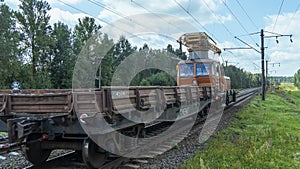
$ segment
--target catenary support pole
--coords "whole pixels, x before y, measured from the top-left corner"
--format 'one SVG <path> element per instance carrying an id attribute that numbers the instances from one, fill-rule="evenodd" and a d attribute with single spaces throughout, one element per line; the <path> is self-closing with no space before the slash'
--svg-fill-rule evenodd
<path id="1" fill-rule="evenodd" d="M 261 29 L 261 59 L 262 75 L 262 100 L 265 100 L 265 77 L 264 62 L 264 31 L 265 30 Z"/>

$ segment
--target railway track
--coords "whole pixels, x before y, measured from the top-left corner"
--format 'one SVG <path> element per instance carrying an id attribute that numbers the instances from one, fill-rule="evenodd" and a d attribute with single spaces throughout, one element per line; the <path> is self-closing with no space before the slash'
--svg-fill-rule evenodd
<path id="1" fill-rule="evenodd" d="M 37 169 L 44 168 L 42 169 L 59 168 L 64 168 L 72 166 L 74 169 L 74 167 L 77 168 L 84 167 L 84 164 L 80 162 L 80 155 L 77 153 L 79 152 L 72 151 L 52 158 L 51 158 L 44 163 L 44 164 L 37 166 L 32 165 L 25 168 L 26 169 Z"/>
<path id="2" fill-rule="evenodd" d="M 259 92 L 260 89 L 258 88 L 254 88 L 256 89 L 248 89 L 240 91 L 237 99 L 236 102 L 232 103 L 229 105 L 225 107 L 225 111 L 229 112 L 236 106 L 237 106 L 246 101 L 250 98 L 255 94 Z M 203 117 L 200 117 L 198 116 L 196 121 L 192 128 L 189 132 L 188 136 L 200 133 L 198 132 L 202 130 L 204 126 L 204 122 L 207 120 L 207 116 Z M 148 163 L 148 159 L 140 159 L 136 160 L 132 160 L 118 167 L 119 169 L 128 168 L 136 168 L 134 169 L 140 168 L 141 165 L 145 163 Z M 214 123 L 214 120 L 218 120 L 218 118 L 214 117 L 210 117 L 210 123 Z M 178 130 L 178 132 L 174 135 L 177 135 L 180 139 L 180 130 Z M 216 112 L 215 117 L 217 114 Z M 174 146 L 175 145 L 171 146 L 174 147 Z"/>
<path id="3" fill-rule="evenodd" d="M 22 145 L 19 143 L 9 144 L 9 142 L 7 134 L 3 134 L 1 135 L 0 136 L 0 155 L 6 154 L 13 151 L 19 150 L 21 148 L 18 146 Z"/>
<path id="4" fill-rule="evenodd" d="M 150 152 L 149 157 L 145 157 L 138 159 L 134 159 L 123 157 L 110 157 L 107 161 L 100 169 L 116 169 L 114 168 L 123 169 L 127 169 L 132 168 L 136 169 L 141 167 L 143 164 L 148 163 L 149 159 L 161 154 L 175 146 L 174 143 L 179 141 L 187 134 L 181 133 L 191 127 L 185 125 L 182 128 L 168 135 L 162 136 L 165 138 L 161 138 L 159 142 L 154 141 L 144 142 L 139 145 L 141 147 L 147 145 L 150 149 L 145 148 L 144 151 Z M 81 158 L 81 152 L 70 152 L 63 155 L 58 156 L 50 159 L 45 163 L 41 165 L 37 166 L 28 166 L 27 169 L 44 168 L 53 168 L 57 169 L 64 168 L 87 168 Z M 259 87 L 254 89 L 250 89 L 239 91 L 236 102 L 232 103 L 225 107 L 225 111 L 229 112 L 233 108 L 239 105 L 250 98 L 255 94 L 259 92 Z M 153 137 L 166 130 L 170 127 L 171 123 L 162 122 L 148 126 L 146 129 L 146 133 L 145 138 L 149 138 Z M 192 124 L 192 128 L 189 132 L 188 136 L 193 135 L 197 133 L 203 129 L 207 116 L 203 117 L 198 116 L 196 122 Z M 212 123 L 219 118 L 213 116 L 209 118 L 211 123 Z M 186 124 L 183 119 L 182 124 Z M 156 146 L 158 148 L 152 148 Z"/>
<path id="5" fill-rule="evenodd" d="M 3 134 L 1 135 L 0 136 L 0 144 L 4 144 L 8 142 L 8 138 L 7 134 Z"/>

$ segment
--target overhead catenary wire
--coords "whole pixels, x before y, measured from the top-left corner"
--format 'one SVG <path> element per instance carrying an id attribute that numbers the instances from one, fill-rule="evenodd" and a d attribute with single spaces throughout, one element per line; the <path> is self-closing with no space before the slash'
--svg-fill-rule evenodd
<path id="1" fill-rule="evenodd" d="M 83 13 L 98 20 L 107 24 L 110 24 L 104 20 L 98 18 L 91 15 L 87 12 L 78 8 L 71 5 L 67 3 L 62 1 L 63 0 L 56 0 L 71 8 Z"/>
<path id="2" fill-rule="evenodd" d="M 87 0 L 90 2 L 98 6 L 103 8 L 104 9 L 113 13 L 123 18 L 128 19 L 124 16 L 126 15 L 123 15 L 120 13 L 110 8 L 109 8 L 102 3 L 97 1 L 91 0 Z"/>
<path id="3" fill-rule="evenodd" d="M 113 25 L 110 23 L 104 20 L 89 14 L 89 13 L 83 10 L 73 6 L 67 3 L 62 1 L 63 0 L 56 0 L 58 1 L 69 7 L 85 14 L 97 20 L 107 24 L 108 25 L 114 26 L 115 28 L 121 31 L 123 31 L 127 33 L 133 37 L 136 37 L 142 40 L 146 40 L 142 38 L 131 33 L 127 31 L 117 27 L 114 25 Z"/>
<path id="4" fill-rule="evenodd" d="M 228 33 L 233 37 L 235 36 L 233 34 L 226 25 L 222 22 L 220 18 L 209 6 L 206 2 L 207 1 L 203 1 L 206 6 L 211 12 L 218 20 L 223 26 Z"/>
<path id="5" fill-rule="evenodd" d="M 280 5 L 279 9 L 275 22 L 273 26 L 272 31 L 273 32 L 277 24 L 278 19 L 280 14 L 281 14 L 281 12 L 284 2 L 284 0 L 282 0 L 281 4 Z"/>
<path id="6" fill-rule="evenodd" d="M 102 7 L 100 8 L 104 8 L 103 9 L 115 14 L 116 15 L 124 19 L 129 21 L 130 22 L 134 22 L 135 24 L 140 26 L 141 27 L 148 28 L 144 26 L 146 25 L 142 25 L 138 23 L 133 21 L 133 20 L 119 12 L 112 9 L 108 7 L 104 4 L 97 1 L 91 0 L 87 0 L 90 2 L 96 5 L 97 6 Z"/>
<path id="7" fill-rule="evenodd" d="M 115 14 L 120 17 L 133 23 L 136 25 L 140 25 L 139 26 L 150 30 L 149 28 L 144 25 L 141 24 L 134 21 L 128 17 L 119 12 L 112 9 L 108 7 L 104 4 L 94 0 L 87 0 L 90 2 L 102 8 L 103 8 L 103 9 Z M 158 35 L 168 39 L 172 41 L 176 40 L 175 39 L 168 36 L 162 35 L 163 34 L 158 34 Z M 132 1 L 133 3 L 133 0 Z"/>
<path id="8" fill-rule="evenodd" d="M 183 31 L 181 32 L 185 32 L 185 31 L 181 29 L 177 26 L 171 23 L 164 18 L 158 14 L 154 12 L 153 12 L 145 7 L 143 6 L 139 3 L 134 0 L 131 0 L 131 2 L 135 4 L 137 6 L 144 9 L 145 10 L 155 16 L 161 19 L 161 20 L 174 27 L 178 30 Z"/>
<path id="9" fill-rule="evenodd" d="M 186 9 L 176 0 L 173 1 L 184 11 L 197 23 L 210 35 L 216 40 L 219 41 L 205 26 L 199 22 L 199 20 L 195 17 Z"/>
<path id="10" fill-rule="evenodd" d="M 241 4 L 239 1 L 240 0 L 236 0 L 236 1 L 246 15 L 247 17 L 255 28 L 258 30 L 260 29 L 258 27 L 253 20 L 251 18 L 245 9 Z"/>
<path id="11" fill-rule="evenodd" d="M 296 8 L 294 14 L 290 20 L 290 21 L 286 26 L 284 30 L 286 30 L 292 23 L 300 7 L 300 3 L 299 3 Z"/>
<path id="12" fill-rule="evenodd" d="M 215 13 L 207 3 L 206 1 L 202 1 L 210 11 L 218 20 L 229 34 L 233 39 L 235 37 L 231 31 L 229 29 L 222 21 L 219 16 Z"/>
<path id="13" fill-rule="evenodd" d="M 60 2 L 69 7 L 85 14 L 93 18 L 106 24 L 114 27 L 115 28 L 128 34 L 132 37 L 130 38 L 138 38 L 138 39 L 146 41 L 147 40 L 143 38 L 136 34 L 134 34 L 116 26 L 104 20 L 94 16 L 83 10 L 73 6 L 67 3 L 62 1 L 63 0 L 57 0 Z M 98 6 L 102 7 L 102 8 L 111 12 L 119 16 L 132 22 L 134 22 L 129 18 L 128 18 L 125 16 L 114 10 L 107 7 L 103 4 L 100 3 L 100 2 L 89 0 L 89 1 Z M 160 36 L 168 39 L 172 41 L 173 41 L 177 40 L 172 37 L 166 36 L 167 35 L 157 34 Z M 139 23 L 140 26 L 145 27 L 144 25 L 140 25 Z"/>
<path id="14" fill-rule="evenodd" d="M 282 1 L 279 8 L 278 13 L 276 17 L 275 22 L 272 29 L 272 32 L 275 30 L 279 16 L 281 13 L 282 8 L 284 3 L 284 0 L 282 0 Z M 266 47 L 268 47 L 270 42 L 270 38 L 267 43 Z"/>
<path id="15" fill-rule="evenodd" d="M 229 7 L 225 1 L 223 0 L 222 1 L 223 3 L 228 10 L 233 16 L 237 21 L 238 23 L 244 31 L 248 34 L 250 33 L 247 31 L 247 30 L 243 25 L 238 18 Z M 257 44 L 253 38 L 252 36 L 251 38 L 250 34 L 249 36 L 254 43 Z"/>

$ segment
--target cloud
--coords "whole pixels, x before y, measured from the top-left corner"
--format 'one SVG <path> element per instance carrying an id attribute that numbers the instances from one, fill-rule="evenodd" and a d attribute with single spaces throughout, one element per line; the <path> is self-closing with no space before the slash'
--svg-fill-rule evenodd
<path id="1" fill-rule="evenodd" d="M 123 1 L 115 0 L 102 0 L 98 5 L 105 8 L 99 12 L 98 18 L 105 21 L 100 24 L 106 27 L 112 28 L 109 34 L 131 36 L 138 32 L 147 32 L 145 33 L 153 32 L 157 33 L 158 32 L 166 36 L 173 37 L 174 43 L 169 40 L 170 43 L 176 45 L 176 41 L 179 37 L 181 35 L 188 32 L 198 32 L 200 25 L 177 4 L 172 0 L 163 1 L 159 0 L 148 1 L 142 0 Z M 197 21 L 204 25 L 229 21 L 232 19 L 231 15 L 223 15 L 223 16 L 211 13 L 211 11 L 206 7 L 210 5 L 210 9 L 217 12 L 222 4 L 220 0 L 191 1 L 189 0 L 176 0 L 187 11 L 197 18 Z M 155 44 L 154 40 L 159 38 L 155 37 L 150 43 Z M 162 43 L 164 41 L 157 41 L 156 44 Z M 167 44 L 159 45 L 166 47 Z M 156 48 L 158 45 L 155 45 Z"/>
<path id="2" fill-rule="evenodd" d="M 19 4 L 20 6 L 21 2 L 20 0 L 4 0 L 5 3 L 9 3 L 7 4 L 12 7 L 14 9 L 16 9 Z M 70 4 L 77 4 L 81 2 L 85 2 L 82 0 L 61 0 L 65 3 Z M 58 0 L 46 0 L 50 5 L 55 4 L 57 4 L 62 5 L 64 3 L 62 3 Z"/>
<path id="3" fill-rule="evenodd" d="M 222 62 L 228 61 L 228 65 L 234 65 L 241 68 L 245 69 L 246 71 L 253 72 L 258 72 L 257 67 L 255 64 L 261 66 L 260 59 L 260 54 L 255 51 L 251 49 L 245 49 L 241 50 L 223 50 L 222 53 L 223 60 L 220 61 Z M 237 46 L 236 44 L 231 41 L 226 41 L 219 44 L 218 43 L 218 47 L 222 49 L 227 48 L 236 48 Z M 247 47 L 244 45 L 242 45 L 238 47 Z"/>
<path id="4" fill-rule="evenodd" d="M 300 56 L 299 49 L 300 43 L 299 39 L 300 35 L 300 20 L 298 19 L 300 16 L 300 9 L 295 13 L 284 13 L 278 16 L 277 22 L 274 28 L 274 25 L 276 21 L 277 15 L 272 15 L 265 17 L 267 25 L 264 30 L 270 31 L 284 35 L 292 34 L 293 43 L 290 42 L 290 36 L 278 37 L 279 44 L 276 43 L 276 38 L 271 38 L 273 39 L 266 40 L 266 44 L 270 44 L 267 46 L 270 47 L 266 50 L 267 58 L 272 62 L 280 62 L 280 67 L 276 68 L 276 75 L 288 75 L 292 76 L 300 67 Z M 266 33 L 266 35 L 275 35 L 273 34 Z"/>
<path id="5" fill-rule="evenodd" d="M 117 39 L 122 35 L 128 38 L 133 45 L 140 47 L 146 42 L 151 48 L 160 48 L 158 49 L 166 48 L 167 44 L 172 44 L 173 47 L 178 45 L 176 41 L 179 37 L 179 36 L 183 34 L 183 29 L 187 31 L 188 30 L 193 32 L 197 29 L 184 20 L 181 19 L 174 16 L 163 14 L 159 14 L 155 17 L 151 14 L 147 13 L 145 14 L 139 14 L 133 15 L 128 18 L 123 18 L 111 23 L 105 26 L 101 29 L 102 32 L 108 34 L 110 38 Z M 173 23 L 176 27 L 172 25 Z"/>
<path id="6" fill-rule="evenodd" d="M 79 17 L 80 18 L 83 18 L 88 15 L 81 13 L 79 13 L 75 14 L 68 11 L 65 11 L 58 8 L 52 8 L 49 12 L 50 16 L 51 16 L 50 20 L 50 24 L 56 23 L 56 22 L 60 21 L 70 26 L 70 27 L 74 27 L 78 22 Z"/>
<path id="7" fill-rule="evenodd" d="M 172 0 L 163 1 L 163 5 L 161 0 L 152 0 L 151 2 L 143 0 L 141 1 L 134 0 L 130 1 L 108 0 L 102 0 L 102 4 L 103 4 L 110 9 L 105 9 L 99 13 L 98 17 L 107 21 L 114 21 L 123 17 L 144 13 L 156 13 L 167 14 L 176 16 L 199 27 L 197 21 L 204 25 L 215 23 L 223 22 L 223 23 L 232 19 L 231 15 L 220 16 L 222 15 L 212 14 L 211 11 L 206 7 L 208 6 L 216 13 L 220 8 L 221 4 L 222 5 L 220 0 L 215 0 L 195 1 L 191 2 L 190 0 L 177 0 L 176 2 Z M 196 21 L 183 10 L 187 11 L 197 19 Z M 110 10 L 114 11 L 118 11 L 117 14 L 110 11 Z M 179 3 L 184 9 L 184 10 L 178 5 Z M 153 14 L 153 17 L 158 17 L 154 14 Z"/>
<path id="8" fill-rule="evenodd" d="M 18 0 L 4 0 L 5 3 L 7 3 L 7 5 L 11 8 L 15 10 L 19 7 L 17 6 L 21 4 L 22 3 Z"/>
<path id="9" fill-rule="evenodd" d="M 69 4 L 77 4 L 81 2 L 85 2 L 82 0 L 62 0 L 64 3 Z M 58 0 L 45 0 L 50 4 L 64 4 Z"/>
<path id="10" fill-rule="evenodd" d="M 295 13 L 284 13 L 278 16 L 276 15 L 271 15 L 264 17 L 266 25 L 264 29 L 266 31 L 272 32 L 284 35 L 292 34 L 293 43 L 290 42 L 290 36 L 278 37 L 279 44 L 276 43 L 276 37 L 272 38 L 265 38 L 265 46 L 267 47 L 265 50 L 265 59 L 269 61 L 269 70 L 277 70 L 275 75 L 275 71 L 272 72 L 271 76 L 293 76 L 300 67 L 300 55 L 298 49 L 300 45 L 300 40 L 297 38 L 300 37 L 300 20 L 298 19 L 300 16 L 300 9 Z M 236 63 L 240 63 L 236 66 L 238 67 L 240 66 L 246 70 L 252 72 L 260 73 L 261 69 L 254 65 L 261 67 L 261 54 L 260 54 L 253 50 L 230 50 L 230 52 L 225 51 L 221 54 L 225 60 L 231 61 L 233 66 Z M 225 41 L 217 45 L 221 48 L 246 47 L 243 43 L 237 44 L 229 41 Z M 271 33 L 265 32 L 265 36 L 276 35 Z M 279 68 L 278 64 L 273 67 L 272 63 L 281 63 Z M 274 27 L 275 22 L 276 22 L 276 26 Z M 255 47 L 260 50 L 258 47 L 254 46 Z M 257 36 L 259 37 L 259 33 Z"/>

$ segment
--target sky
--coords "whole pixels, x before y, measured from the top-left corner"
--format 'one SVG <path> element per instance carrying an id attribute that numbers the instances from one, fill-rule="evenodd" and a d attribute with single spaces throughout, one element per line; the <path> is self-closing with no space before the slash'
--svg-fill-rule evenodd
<path id="1" fill-rule="evenodd" d="M 97 23 L 103 26 L 103 31 L 107 31 L 113 36 L 125 35 L 134 46 L 140 46 L 145 43 L 154 48 L 166 48 L 167 44 L 172 44 L 174 48 L 178 48 L 176 41 L 181 34 L 192 32 L 205 32 L 217 42 L 217 46 L 222 49 L 226 48 L 247 47 L 242 41 L 254 48 L 260 50 L 261 43 L 260 30 L 264 30 L 265 59 L 269 61 L 269 76 L 293 76 L 300 67 L 300 52 L 297 50 L 300 46 L 300 0 L 193 0 L 115 0 L 47 0 L 51 7 L 50 13 L 51 19 L 51 24 L 61 21 L 67 24 L 72 28 L 78 23 L 78 19 L 87 16 L 95 18 Z M 252 73 L 261 73 L 261 54 L 252 49 L 238 49 L 236 50 L 223 50 L 220 59 L 221 63 L 227 61 L 229 65 L 234 65 Z M 18 10 L 19 0 L 4 0 L 3 2 L 13 9 Z"/>

